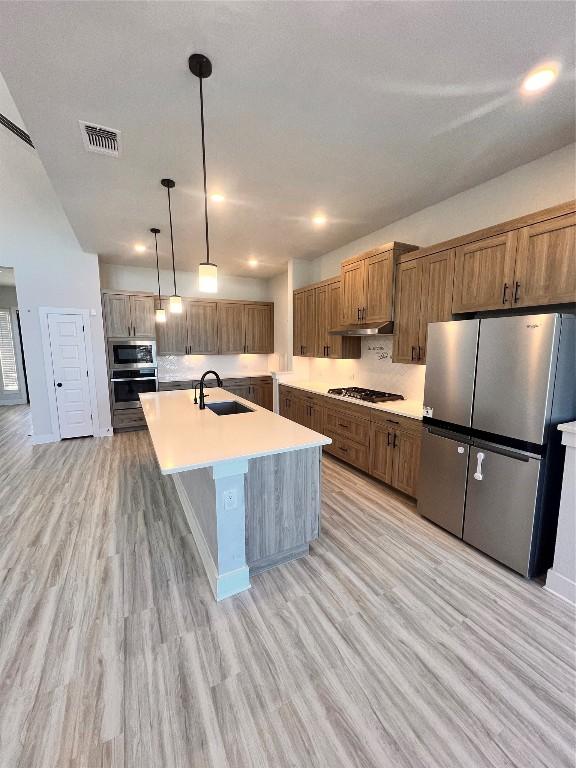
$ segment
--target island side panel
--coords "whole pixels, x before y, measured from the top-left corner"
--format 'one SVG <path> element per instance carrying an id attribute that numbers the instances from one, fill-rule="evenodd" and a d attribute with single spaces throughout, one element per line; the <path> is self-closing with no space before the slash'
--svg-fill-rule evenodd
<path id="1" fill-rule="evenodd" d="M 181 484 L 188 498 L 188 502 L 192 508 L 213 561 L 216 567 L 218 566 L 217 518 L 216 509 L 216 488 L 212 473 L 212 467 L 207 467 L 180 473 L 175 476 Z M 193 531 L 194 522 L 190 520 L 188 508 L 183 505 L 189 525 Z"/>
<path id="2" fill-rule="evenodd" d="M 252 573 L 307 553 L 310 541 L 318 537 L 319 529 L 321 486 L 321 448 L 315 447 L 251 459 L 245 481 L 246 503 L 246 561 Z"/>

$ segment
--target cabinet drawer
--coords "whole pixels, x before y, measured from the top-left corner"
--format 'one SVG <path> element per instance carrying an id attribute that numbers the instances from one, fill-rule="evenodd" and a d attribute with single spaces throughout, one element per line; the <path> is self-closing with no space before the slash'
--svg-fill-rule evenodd
<path id="1" fill-rule="evenodd" d="M 158 389 L 160 391 L 185 390 L 193 388 L 193 380 L 188 381 L 173 381 L 159 382 Z"/>
<path id="2" fill-rule="evenodd" d="M 414 419 L 398 415 L 374 410 L 371 415 L 371 420 L 372 424 L 379 425 L 387 428 L 406 431 L 413 433 L 420 434 L 422 430 L 422 422 L 418 419 Z"/>
<path id="3" fill-rule="evenodd" d="M 359 420 L 358 418 L 341 411 L 327 409 L 325 419 L 325 428 L 329 431 L 359 442 L 367 446 L 369 442 L 370 424 L 368 420 Z"/>
<path id="4" fill-rule="evenodd" d="M 146 422 L 141 408 L 129 408 L 131 409 L 117 410 L 113 412 L 113 427 L 116 429 L 131 428 L 146 428 Z"/>
<path id="5" fill-rule="evenodd" d="M 369 447 L 367 443 L 363 445 L 347 439 L 325 428 L 324 433 L 333 440 L 332 444 L 325 446 L 325 450 L 352 465 L 365 471 L 369 471 Z"/>

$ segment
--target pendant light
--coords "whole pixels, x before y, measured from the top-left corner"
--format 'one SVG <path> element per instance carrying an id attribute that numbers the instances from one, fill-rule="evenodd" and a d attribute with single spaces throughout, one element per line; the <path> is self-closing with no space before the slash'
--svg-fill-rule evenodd
<path id="1" fill-rule="evenodd" d="M 176 285 L 175 266 L 173 235 L 173 229 L 171 211 L 171 203 L 170 190 L 175 187 L 175 182 L 171 179 L 166 178 L 161 180 L 161 184 L 167 189 L 170 230 L 173 276 L 174 293 L 169 298 L 169 309 L 172 314 L 182 314 L 182 299 L 177 293 Z"/>
<path id="2" fill-rule="evenodd" d="M 150 232 L 154 234 L 156 259 L 158 285 L 158 305 L 155 309 L 155 319 L 157 323 L 166 323 L 166 312 L 164 308 L 162 308 L 160 284 L 159 265 L 159 261 L 157 240 L 157 236 L 160 232 L 160 229 L 151 227 Z"/>
<path id="3" fill-rule="evenodd" d="M 212 63 L 205 55 L 196 53 L 190 56 L 188 61 L 190 71 L 199 79 L 200 89 L 200 109 L 203 176 L 204 200 L 206 261 L 199 263 L 199 291 L 207 293 L 216 293 L 218 288 L 217 273 L 217 265 L 210 262 L 209 231 L 208 217 L 206 160 L 205 143 L 204 107 L 203 94 L 203 80 L 211 76 L 212 70 Z"/>

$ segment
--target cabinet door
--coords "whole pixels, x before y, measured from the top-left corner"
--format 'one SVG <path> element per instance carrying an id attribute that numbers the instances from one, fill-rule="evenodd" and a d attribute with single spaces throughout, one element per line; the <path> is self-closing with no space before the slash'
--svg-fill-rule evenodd
<path id="1" fill-rule="evenodd" d="M 371 256 L 366 260 L 366 290 L 365 311 L 363 317 L 363 322 L 375 322 L 379 320 L 392 318 L 392 306 L 394 261 L 392 251 L 388 251 Z"/>
<path id="2" fill-rule="evenodd" d="M 304 318 L 305 322 L 304 327 L 304 354 L 308 357 L 314 357 L 316 353 L 316 293 L 314 289 L 304 292 Z"/>
<path id="3" fill-rule="evenodd" d="M 156 334 L 155 311 L 155 299 L 151 296 L 140 296 L 134 295 L 130 297 L 130 307 L 133 335 L 137 337 L 150 337 L 154 338 Z"/>
<path id="4" fill-rule="evenodd" d="M 403 263 L 398 266 L 396 280 L 393 357 L 393 362 L 418 363 L 418 347 L 420 339 L 420 317 L 422 270 L 422 260 L 417 259 Z"/>
<path id="5" fill-rule="evenodd" d="M 328 285 L 328 330 L 337 328 L 342 325 L 342 313 L 341 290 L 340 281 Z M 342 357 L 343 343 L 343 338 L 340 336 L 333 336 L 329 335 L 327 340 L 328 348 L 328 357 L 338 359 Z"/>
<path id="6" fill-rule="evenodd" d="M 455 250 L 451 249 L 424 258 L 422 270 L 422 286 L 418 351 L 418 362 L 425 363 L 426 359 L 426 350 L 428 323 L 446 321 L 450 320 L 452 316 L 451 312 L 454 271 Z"/>
<path id="7" fill-rule="evenodd" d="M 298 291 L 293 294 L 293 354 L 296 356 L 303 356 L 305 343 L 305 291 Z"/>
<path id="8" fill-rule="evenodd" d="M 187 351 L 187 323 L 185 302 L 183 302 L 183 310 L 182 314 L 173 314 L 167 308 L 166 315 L 166 323 L 157 323 L 156 334 L 158 355 L 185 355 Z"/>
<path id="9" fill-rule="evenodd" d="M 341 273 L 343 322 L 350 324 L 355 324 L 361 322 L 361 311 L 365 306 L 365 281 L 366 259 L 343 265 Z"/>
<path id="10" fill-rule="evenodd" d="M 285 418 L 292 419 L 292 398 L 290 393 L 286 391 L 284 387 L 279 387 L 279 414 Z"/>
<path id="11" fill-rule="evenodd" d="M 455 258 L 455 271 L 452 313 L 462 313 L 509 308 L 512 303 L 514 271 L 518 234 L 518 230 L 464 245 L 457 248 Z"/>
<path id="12" fill-rule="evenodd" d="M 245 322 L 244 303 L 234 302 L 218 302 L 217 311 L 218 343 L 219 354 L 240 354 L 245 352 Z"/>
<path id="13" fill-rule="evenodd" d="M 274 342 L 273 313 L 273 309 L 272 305 L 266 304 L 245 304 L 245 335 L 246 353 L 255 354 L 267 354 L 273 352 Z"/>
<path id="14" fill-rule="evenodd" d="M 186 315 L 188 354 L 218 354 L 217 316 L 217 303 L 186 300 L 184 304 Z"/>
<path id="15" fill-rule="evenodd" d="M 382 425 L 372 424 L 370 446 L 370 474 L 387 483 L 392 485 L 393 477 L 393 469 L 394 451 L 393 444 L 395 432 L 391 429 Z"/>
<path id="16" fill-rule="evenodd" d="M 536 224 L 520 230 L 516 263 L 513 302 L 515 306 L 533 306 L 560 303 L 576 302 L 576 214 L 570 214 Z"/>
<path id="17" fill-rule="evenodd" d="M 330 319 L 329 294 L 329 285 L 324 285 L 315 289 L 316 330 L 315 335 L 314 353 L 316 357 L 327 357 L 332 337 L 328 337 L 328 332 Z"/>
<path id="18" fill-rule="evenodd" d="M 420 463 L 421 435 L 397 430 L 395 433 L 393 442 L 394 448 L 394 460 L 392 485 L 399 490 L 413 497 L 416 497 Z"/>
<path id="19" fill-rule="evenodd" d="M 106 336 L 124 338 L 132 335 L 132 328 L 130 306 L 130 296 L 119 294 L 104 294 L 104 310 L 106 326 Z"/>

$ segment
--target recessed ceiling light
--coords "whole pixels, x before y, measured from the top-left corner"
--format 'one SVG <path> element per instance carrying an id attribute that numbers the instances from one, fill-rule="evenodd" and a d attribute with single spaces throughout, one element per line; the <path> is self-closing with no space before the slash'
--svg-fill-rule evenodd
<path id="1" fill-rule="evenodd" d="M 255 257 L 251 257 L 250 259 L 249 257 L 248 263 L 249 267 L 254 268 L 256 268 L 258 265 L 258 261 Z"/>
<path id="2" fill-rule="evenodd" d="M 211 195 L 211 201 L 215 203 L 220 203 L 224 202 L 225 198 L 223 194 L 217 193 L 216 193 Z"/>
<path id="3" fill-rule="evenodd" d="M 327 222 L 327 218 L 324 214 L 320 213 L 316 214 L 312 219 L 313 224 L 320 227 L 325 225 Z"/>
<path id="4" fill-rule="evenodd" d="M 137 253 L 144 253 L 147 249 L 145 245 L 144 244 L 136 243 L 134 246 L 134 251 Z"/>
<path id="5" fill-rule="evenodd" d="M 553 84 L 557 78 L 559 73 L 559 65 L 555 62 L 548 62 L 533 69 L 527 74 L 522 82 L 521 88 L 521 92 L 525 94 L 529 94 L 541 92 Z"/>

